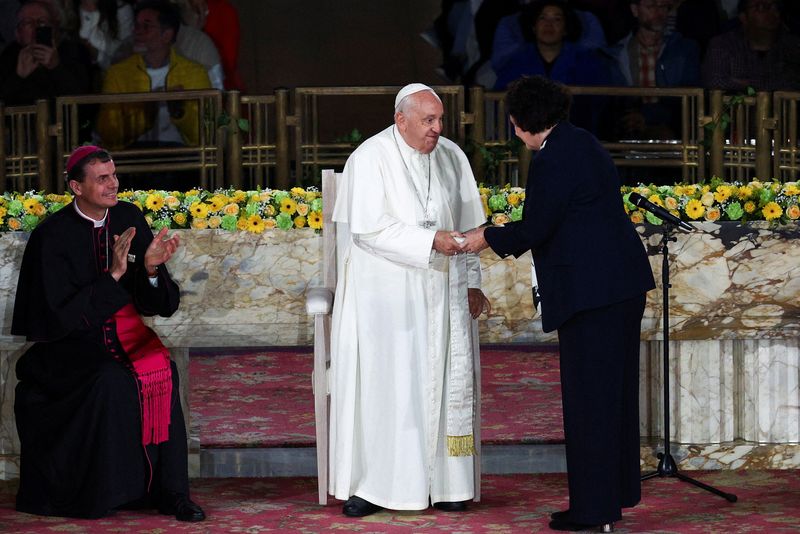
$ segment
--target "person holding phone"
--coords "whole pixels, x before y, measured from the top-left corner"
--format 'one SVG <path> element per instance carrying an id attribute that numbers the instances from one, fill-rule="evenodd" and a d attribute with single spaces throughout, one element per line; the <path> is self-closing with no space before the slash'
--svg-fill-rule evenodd
<path id="1" fill-rule="evenodd" d="M 5 48 L 0 56 L 0 99 L 8 106 L 33 104 L 38 99 L 51 99 L 58 96 L 84 93 L 88 91 L 88 71 L 85 62 L 81 60 L 80 48 L 72 41 L 61 39 L 58 30 L 58 15 L 50 3 L 37 0 L 33 0 L 22 5 L 17 12 L 15 36 L 16 41 Z"/>

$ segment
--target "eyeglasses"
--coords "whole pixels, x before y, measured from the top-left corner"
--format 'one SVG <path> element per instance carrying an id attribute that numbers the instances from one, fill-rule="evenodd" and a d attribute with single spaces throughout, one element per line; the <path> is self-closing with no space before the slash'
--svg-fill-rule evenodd
<path id="1" fill-rule="evenodd" d="M 762 2 L 754 2 L 749 5 L 746 9 L 759 12 L 767 12 L 772 10 L 779 11 L 782 7 L 780 2 L 760 1 Z"/>
<path id="2" fill-rule="evenodd" d="M 48 26 L 51 26 L 49 19 L 42 18 L 36 19 L 26 18 L 18 21 L 17 24 L 17 28 L 24 28 Z"/>

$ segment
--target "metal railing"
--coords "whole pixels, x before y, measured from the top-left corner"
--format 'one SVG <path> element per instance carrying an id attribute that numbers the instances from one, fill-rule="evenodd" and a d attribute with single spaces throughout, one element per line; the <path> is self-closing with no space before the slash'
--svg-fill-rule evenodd
<path id="1" fill-rule="evenodd" d="M 57 98 L 53 118 L 45 100 L 35 106 L 0 108 L 0 177 L 4 188 L 63 191 L 62 171 L 71 149 L 86 142 L 98 142 L 97 116 L 105 106 L 141 108 L 179 101 L 197 112 L 196 141 L 182 147 L 129 147 L 112 150 L 120 174 L 171 171 L 195 171 L 201 187 L 287 188 L 293 185 L 318 185 L 321 167 L 340 169 L 360 141 L 392 123 L 393 98 L 399 87 L 375 87 L 325 87 L 276 90 L 273 95 L 241 95 L 237 92 L 195 91 L 74 96 Z M 759 93 L 745 97 L 729 97 L 718 91 L 705 92 L 695 88 L 653 89 L 606 87 L 571 87 L 573 94 L 606 103 L 615 99 L 647 98 L 672 99 L 679 114 L 679 126 L 670 139 L 602 140 L 619 168 L 663 168 L 675 170 L 674 181 L 698 182 L 712 176 L 742 180 L 752 178 L 794 180 L 800 170 L 797 115 L 800 92 Z M 445 106 L 444 134 L 462 146 L 469 155 L 477 179 L 481 182 L 523 184 L 531 154 L 515 138 L 503 99 L 505 94 L 472 87 L 468 103 L 462 86 L 436 86 Z M 359 130 L 360 135 L 349 135 L 342 125 Z"/>

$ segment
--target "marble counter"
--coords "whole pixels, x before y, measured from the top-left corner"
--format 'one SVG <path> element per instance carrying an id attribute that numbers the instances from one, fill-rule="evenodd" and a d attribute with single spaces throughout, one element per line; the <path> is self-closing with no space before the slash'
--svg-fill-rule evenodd
<path id="1" fill-rule="evenodd" d="M 696 232 L 678 235 L 670 247 L 670 335 L 671 439 L 680 444 L 732 444 L 738 439 L 754 444 L 800 443 L 800 229 L 795 225 L 771 228 L 765 223 L 743 226 L 733 223 L 695 223 Z M 312 229 L 286 231 L 274 230 L 259 235 L 212 230 L 181 231 L 182 246 L 168 265 L 182 289 L 182 306 L 172 318 L 157 318 L 151 323 L 169 347 L 183 351 L 191 347 L 220 347 L 312 345 L 313 321 L 305 314 L 305 290 L 321 284 L 322 239 Z M 530 287 L 530 255 L 502 260 L 488 250 L 481 255 L 485 291 L 493 306 L 492 313 L 479 322 L 482 343 L 557 343 L 556 333 L 542 333 L 540 318 L 532 307 Z M 22 340 L 9 334 L 18 267 L 28 235 L 21 233 L 0 233 L 0 415 L 0 478 L 13 477 L 18 446 L 13 421 L 13 366 L 23 347 Z M 656 226 L 638 226 L 659 287 L 649 294 L 642 330 L 641 428 L 645 436 L 661 435 L 662 328 L 660 235 Z"/>

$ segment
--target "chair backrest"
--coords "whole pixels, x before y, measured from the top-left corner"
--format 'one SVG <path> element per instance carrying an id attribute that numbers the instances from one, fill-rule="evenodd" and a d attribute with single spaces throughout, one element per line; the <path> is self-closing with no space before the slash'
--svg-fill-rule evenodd
<path id="1" fill-rule="evenodd" d="M 337 264 L 336 260 L 337 230 L 336 225 L 332 220 L 332 216 L 336 198 L 337 175 L 333 169 L 324 169 L 322 173 L 323 224 L 322 283 L 323 287 L 333 290 L 336 285 L 337 270 L 336 268 Z"/>

